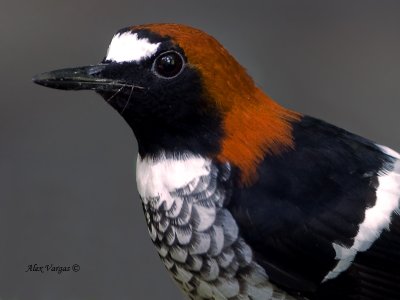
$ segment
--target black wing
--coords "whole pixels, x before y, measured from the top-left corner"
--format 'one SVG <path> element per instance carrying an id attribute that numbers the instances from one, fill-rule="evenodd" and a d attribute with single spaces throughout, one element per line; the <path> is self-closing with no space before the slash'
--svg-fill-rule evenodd
<path id="1" fill-rule="evenodd" d="M 333 243 L 342 249 L 352 249 L 368 208 L 374 207 L 377 202 L 377 190 L 379 186 L 379 176 L 393 171 L 395 158 L 385 154 L 381 148 L 367 140 L 319 120 L 304 116 L 299 122 L 293 124 L 293 134 L 295 142 L 295 149 L 276 156 L 266 156 L 259 168 L 259 180 L 249 188 L 236 188 L 228 207 L 238 224 L 242 235 L 254 251 L 258 262 L 265 268 L 272 282 L 296 295 L 318 300 L 337 299 L 400 299 L 400 217 L 391 211 L 391 227 L 377 232 L 379 236 L 368 250 L 358 252 L 347 259 L 352 261 L 349 267 L 342 267 L 336 276 L 326 276 L 339 264 Z"/>

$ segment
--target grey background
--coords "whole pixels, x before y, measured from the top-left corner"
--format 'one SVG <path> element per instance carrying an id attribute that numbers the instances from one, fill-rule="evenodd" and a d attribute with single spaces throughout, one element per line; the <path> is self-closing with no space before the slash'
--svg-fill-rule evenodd
<path id="1" fill-rule="evenodd" d="M 63 300 L 119 299 L 180 299 L 181 295 L 165 272 L 149 239 L 137 193 L 135 179 L 136 142 L 130 130 L 121 117 L 92 92 L 68 92 L 46 89 L 32 84 L 30 79 L 33 74 L 58 68 L 96 63 L 105 55 L 108 44 L 114 32 L 128 25 L 155 22 L 179 22 L 201 28 L 219 39 L 247 69 L 261 87 L 282 104 L 295 110 L 321 118 L 400 151 L 399 123 L 400 77 L 400 1 L 379 0 L 313 1 L 296 0 L 256 1 L 196 1 L 128 0 L 98 1 L 2 0 L 0 12 L 1 105 L 0 110 L 0 299 L 12 300 L 58 299 Z M 68 272 L 62 274 L 25 272 L 28 264 L 78 265 L 82 267 L 78 273 Z"/>

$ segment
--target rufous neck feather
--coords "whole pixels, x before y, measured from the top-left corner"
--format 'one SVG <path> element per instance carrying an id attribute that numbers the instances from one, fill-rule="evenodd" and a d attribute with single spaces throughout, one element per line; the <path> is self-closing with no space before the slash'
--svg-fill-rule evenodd
<path id="1" fill-rule="evenodd" d="M 177 24 L 155 24 L 132 28 L 147 29 L 162 36 L 168 36 L 183 49 L 190 65 L 199 70 L 211 106 L 223 113 L 223 127 L 224 134 L 220 152 L 216 158 L 222 162 L 230 162 L 241 170 L 241 182 L 246 185 L 252 184 L 257 176 L 257 167 L 266 155 L 276 155 L 293 147 L 292 131 L 291 122 L 300 118 L 300 115 L 281 107 L 259 89 L 245 70 L 216 39 L 199 30 L 190 27 Z"/>
<path id="2" fill-rule="evenodd" d="M 241 170 L 241 182 L 245 185 L 250 185 L 257 177 L 257 167 L 266 155 L 278 155 L 283 152 L 293 148 L 292 127 L 290 122 L 300 118 L 300 115 L 285 109 L 273 101 L 260 90 L 256 88 L 252 100 L 244 99 L 235 103 L 227 114 L 224 121 L 225 137 L 223 140 L 221 151 L 217 158 L 221 161 L 227 161 L 231 162 Z"/>

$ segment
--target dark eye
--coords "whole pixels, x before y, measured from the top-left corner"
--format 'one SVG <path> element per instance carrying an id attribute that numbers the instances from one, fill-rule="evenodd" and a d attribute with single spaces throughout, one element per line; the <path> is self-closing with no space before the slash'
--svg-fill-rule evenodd
<path id="1" fill-rule="evenodd" d="M 172 78 L 176 76 L 180 73 L 184 66 L 184 61 L 182 55 L 174 51 L 169 51 L 161 54 L 156 58 L 153 64 L 153 72 L 157 75 L 164 78 Z"/>

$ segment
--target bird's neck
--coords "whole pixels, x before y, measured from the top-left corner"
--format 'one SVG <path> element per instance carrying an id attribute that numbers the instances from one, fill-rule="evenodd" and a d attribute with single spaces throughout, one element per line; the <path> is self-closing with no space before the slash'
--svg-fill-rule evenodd
<path id="1" fill-rule="evenodd" d="M 166 154 L 172 157 L 178 157 L 183 154 L 187 153 L 191 153 L 198 156 L 208 157 L 212 157 L 220 152 L 220 143 L 223 134 L 221 125 L 222 123 L 221 117 L 217 115 L 203 114 L 205 115 L 193 116 L 189 119 L 181 120 L 174 122 L 168 122 L 165 120 L 142 120 L 140 124 L 129 124 L 133 130 L 138 143 L 139 153 L 142 158 L 149 157 L 156 157 L 162 154 Z"/>
<path id="2" fill-rule="evenodd" d="M 255 88 L 251 96 L 233 101 L 230 107 L 221 113 L 215 114 L 209 112 L 178 122 L 167 123 L 160 120 L 149 119 L 141 121 L 140 125 L 130 124 L 138 141 L 139 153 L 142 158 L 159 156 L 161 152 L 175 158 L 189 153 L 218 161 L 222 163 L 229 162 L 240 170 L 242 183 L 246 185 L 251 183 L 257 176 L 257 167 L 266 155 L 276 155 L 293 147 L 292 128 L 291 123 L 299 119 L 300 115 L 284 108 L 279 105 L 257 88 Z"/>
<path id="3" fill-rule="evenodd" d="M 224 137 L 221 144 L 221 150 L 218 156 L 218 160 L 222 162 L 230 162 L 240 169 L 242 183 L 246 185 L 251 184 L 257 176 L 257 167 L 266 155 L 275 155 L 292 148 L 293 146 L 292 127 L 291 123 L 301 118 L 299 114 L 284 108 L 275 102 L 268 96 L 259 89 L 255 88 L 252 99 L 242 99 L 234 103 L 224 119 Z"/>

